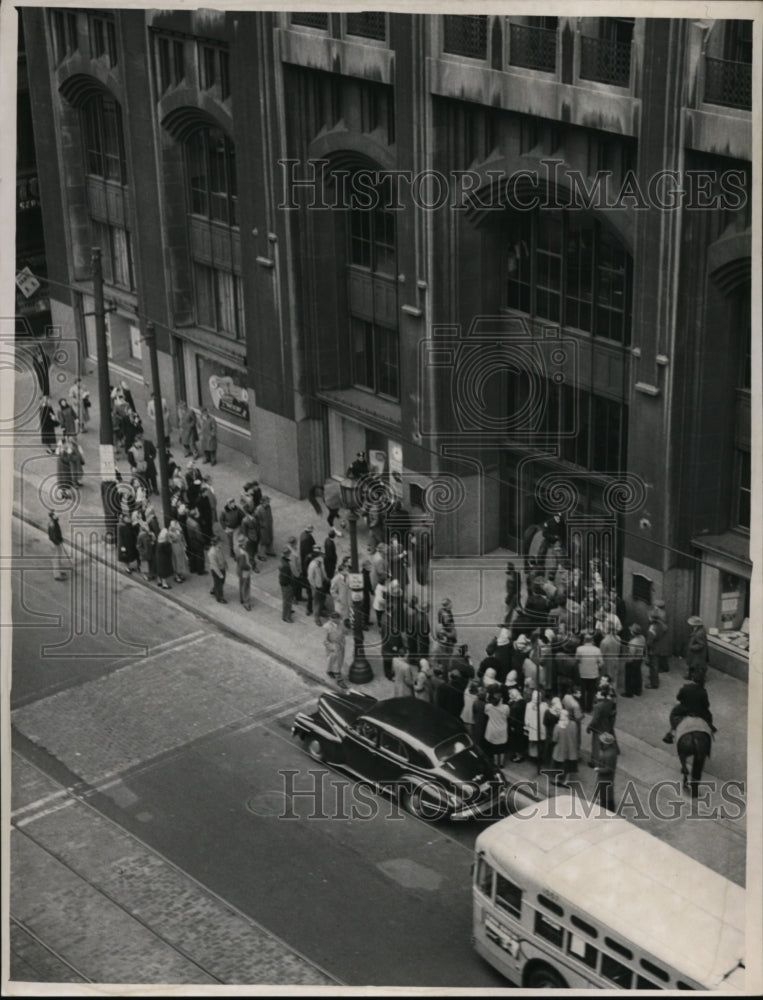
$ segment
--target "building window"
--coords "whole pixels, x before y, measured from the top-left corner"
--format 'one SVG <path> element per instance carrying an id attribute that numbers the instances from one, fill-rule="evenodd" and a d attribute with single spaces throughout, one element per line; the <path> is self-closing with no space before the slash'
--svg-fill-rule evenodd
<path id="1" fill-rule="evenodd" d="M 443 17 L 444 27 L 444 37 L 443 48 L 444 52 L 483 60 L 487 57 L 487 16 L 481 15 L 447 15 Z"/>
<path id="2" fill-rule="evenodd" d="M 354 209 L 350 213 L 350 263 L 368 269 L 376 273 L 392 276 L 396 275 L 395 224 L 395 216 L 393 211 L 380 207 L 375 210 Z"/>
<path id="3" fill-rule="evenodd" d="M 111 68 L 117 65 L 116 29 L 113 17 L 90 15 L 88 19 L 90 43 L 90 51 L 92 59 L 106 58 Z"/>
<path id="4" fill-rule="evenodd" d="M 627 87 L 630 79 L 631 48 L 634 22 L 633 18 L 600 18 L 599 23 L 599 32 L 598 37 L 581 36 L 580 78 L 617 86 Z"/>
<path id="5" fill-rule="evenodd" d="M 55 59 L 57 65 L 76 51 L 78 47 L 76 15 L 72 12 L 61 10 L 52 10 L 51 15 L 51 21 Z"/>
<path id="6" fill-rule="evenodd" d="M 219 47 L 205 44 L 199 44 L 199 76 L 201 88 L 205 90 L 218 89 L 221 101 L 227 100 L 230 95 L 230 84 L 229 55 L 228 51 Z"/>
<path id="7" fill-rule="evenodd" d="M 241 338 L 244 332 L 243 313 L 243 303 L 240 276 L 231 272 L 213 267 L 194 261 L 194 282 L 197 325 L 234 338 Z"/>
<path id="8" fill-rule="evenodd" d="M 157 35 L 155 40 L 156 62 L 158 89 L 160 95 L 177 86 L 182 82 L 185 76 L 184 55 L 184 46 L 181 40 L 165 36 Z"/>
<path id="9" fill-rule="evenodd" d="M 556 66 L 557 36 L 557 27 L 558 19 L 554 17 L 527 17 L 522 24 L 511 22 L 509 28 L 509 65 L 549 72 L 555 72 Z"/>
<path id="10" fill-rule="evenodd" d="M 135 291 L 131 234 L 125 228 L 93 218 L 90 219 L 93 242 L 101 249 L 104 283 L 130 291 Z"/>
<path id="11" fill-rule="evenodd" d="M 506 304 L 509 308 L 568 327 L 573 327 L 625 345 L 630 343 L 631 319 L 631 258 L 612 234 L 601 225 L 579 213 L 556 210 L 517 214 L 513 219 L 512 231 L 506 251 Z"/>
<path id="12" fill-rule="evenodd" d="M 735 489 L 736 503 L 736 526 L 749 532 L 751 521 L 751 453 L 740 449 L 736 453 L 736 485 Z"/>
<path id="13" fill-rule="evenodd" d="M 359 13 L 347 13 L 345 24 L 345 34 L 381 41 L 386 41 L 386 14 L 382 12 L 375 12 L 368 11 Z"/>
<path id="14" fill-rule="evenodd" d="M 328 13 L 312 13 L 308 12 L 300 13 L 291 13 L 291 24 L 297 26 L 309 27 L 324 31 L 328 30 Z"/>
<path id="15" fill-rule="evenodd" d="M 399 399 L 399 377 L 398 336 L 397 331 L 352 315 L 351 321 L 353 348 L 353 377 L 355 384 L 372 392 L 395 399 Z"/>
<path id="16" fill-rule="evenodd" d="M 126 163 L 121 111 L 119 104 L 109 96 L 98 95 L 89 99 L 82 109 L 86 152 L 86 168 L 89 175 L 126 184 Z"/>
<path id="17" fill-rule="evenodd" d="M 235 146 L 223 132 L 217 129 L 204 129 L 194 133 L 186 143 L 186 162 L 190 213 L 231 226 L 237 226 L 237 183 L 235 159 Z"/>
<path id="18" fill-rule="evenodd" d="M 706 103 L 751 110 L 752 104 L 752 21 L 726 21 L 723 54 L 723 58 L 705 57 L 705 86 L 704 99 Z"/>

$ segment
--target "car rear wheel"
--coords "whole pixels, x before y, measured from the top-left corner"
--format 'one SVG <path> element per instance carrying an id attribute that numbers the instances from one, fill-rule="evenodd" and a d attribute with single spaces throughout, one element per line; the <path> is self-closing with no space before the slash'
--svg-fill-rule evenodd
<path id="1" fill-rule="evenodd" d="M 306 752 L 314 759 L 320 762 L 325 762 L 326 758 L 326 751 L 322 740 L 318 736 L 310 735 L 304 738 L 303 742 Z"/>
<path id="2" fill-rule="evenodd" d="M 448 814 L 450 808 L 443 802 L 438 802 L 432 793 L 440 791 L 433 785 L 428 796 L 421 787 L 415 787 L 404 791 L 402 797 L 402 805 L 410 814 L 421 820 L 431 823 L 442 821 Z"/>

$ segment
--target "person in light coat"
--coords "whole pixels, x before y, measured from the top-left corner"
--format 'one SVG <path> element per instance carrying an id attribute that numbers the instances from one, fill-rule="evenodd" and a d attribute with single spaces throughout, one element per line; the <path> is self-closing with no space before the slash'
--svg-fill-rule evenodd
<path id="1" fill-rule="evenodd" d="M 578 753 L 578 724 L 570 718 L 569 713 L 566 709 L 562 709 L 558 722 L 555 726 L 552 737 L 553 744 L 552 759 L 556 765 L 560 765 L 562 773 L 561 780 L 557 776 L 556 783 L 566 785 L 568 776 L 577 771 Z"/>
<path id="2" fill-rule="evenodd" d="M 528 756 L 533 759 L 537 759 L 539 750 L 539 744 L 545 735 L 542 728 L 543 719 L 548 706 L 546 702 L 540 699 L 540 693 L 536 688 L 532 693 L 530 701 L 526 704 L 524 724 L 528 742 Z"/>
<path id="3" fill-rule="evenodd" d="M 202 407 L 201 411 L 200 426 L 200 446 L 205 456 L 204 463 L 215 465 L 217 461 L 216 457 L 217 449 L 217 423 L 215 419 L 209 412 L 206 407 Z"/>
<path id="4" fill-rule="evenodd" d="M 190 570 L 186 550 L 186 539 L 182 528 L 180 522 L 176 520 L 171 520 L 168 530 L 172 551 L 173 570 L 175 582 L 180 583 L 189 575 Z"/>

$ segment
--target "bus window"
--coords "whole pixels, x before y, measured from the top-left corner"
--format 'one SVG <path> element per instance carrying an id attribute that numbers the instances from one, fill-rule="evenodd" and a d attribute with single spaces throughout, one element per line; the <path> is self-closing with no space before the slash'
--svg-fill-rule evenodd
<path id="1" fill-rule="evenodd" d="M 669 973 L 665 970 L 646 959 L 642 958 L 641 957 L 640 962 L 641 967 L 648 972 L 649 972 L 665 982 L 669 982 Z"/>
<path id="2" fill-rule="evenodd" d="M 500 874 L 496 875 L 496 905 L 518 918 L 520 917 L 521 913 L 522 890 Z"/>
<path id="3" fill-rule="evenodd" d="M 536 911 L 534 930 L 537 935 L 547 940 L 551 943 L 560 948 L 563 946 L 564 930 L 562 926 L 554 923 L 546 918 L 542 913 Z"/>
<path id="4" fill-rule="evenodd" d="M 636 989 L 641 990 L 660 990 L 663 988 L 648 980 L 644 977 L 637 974 Z"/>
<path id="5" fill-rule="evenodd" d="M 604 940 L 605 944 L 613 950 L 619 953 L 629 960 L 633 960 L 633 955 L 632 951 L 617 941 L 605 936 Z"/>
<path id="6" fill-rule="evenodd" d="M 595 939 L 598 935 L 598 932 L 596 928 L 590 924 L 575 915 L 570 915 L 571 923 L 576 927 Z"/>
<path id="7" fill-rule="evenodd" d="M 677 989 L 682 990 L 693 990 L 696 988 L 681 981 L 677 981 L 676 984 Z"/>
<path id="8" fill-rule="evenodd" d="M 591 968 L 595 969 L 597 964 L 598 952 L 596 948 L 579 935 L 575 934 L 571 932 L 568 939 L 567 952 L 578 959 Z"/>
<path id="9" fill-rule="evenodd" d="M 632 976 L 631 970 L 626 966 L 617 960 L 606 954 L 602 954 L 601 975 L 610 980 L 622 989 L 630 989 Z"/>
<path id="10" fill-rule="evenodd" d="M 480 892 L 481 892 L 489 898 L 492 898 L 493 870 L 484 858 L 479 858 L 477 868 L 475 883 Z"/>
<path id="11" fill-rule="evenodd" d="M 538 894 L 537 901 L 547 909 L 559 916 L 564 916 L 564 909 L 544 895 Z"/>

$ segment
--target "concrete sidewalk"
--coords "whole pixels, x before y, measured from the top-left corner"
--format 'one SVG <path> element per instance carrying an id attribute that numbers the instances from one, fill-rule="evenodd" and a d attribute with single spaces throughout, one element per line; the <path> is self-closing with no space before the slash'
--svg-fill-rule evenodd
<path id="1" fill-rule="evenodd" d="M 305 613 L 305 603 L 295 605 L 293 625 L 283 623 L 277 573 L 278 557 L 260 563 L 260 572 L 252 577 L 253 609 L 248 613 L 238 602 L 236 568 L 230 564 L 224 592 L 229 604 L 219 605 L 210 594 L 209 576 L 192 576 L 161 595 L 190 609 L 273 656 L 320 681 L 328 683 L 322 631 Z M 98 394 L 95 376 L 91 372 L 82 378 L 93 400 L 89 430 L 78 438 L 86 457 L 82 488 L 74 501 L 62 502 L 55 495 L 56 461 L 40 445 L 36 405 L 29 408 L 15 446 L 15 512 L 28 523 L 45 528 L 48 508 L 58 509 L 65 538 L 83 519 L 94 525 L 102 515 L 98 458 Z M 479 558 L 433 560 L 431 592 L 424 594 L 434 610 L 445 595 L 452 598 L 459 640 L 468 643 L 473 662 L 478 665 L 502 615 L 506 551 Z M 618 700 L 617 734 L 623 734 L 618 774 L 631 775 L 645 786 L 651 781 L 677 778 L 680 770 L 676 753 L 661 742 L 670 709 L 683 680 L 684 664 L 676 658 L 658 690 L 645 690 L 641 698 Z M 718 733 L 707 778 L 746 779 L 746 743 L 741 737 L 747 718 L 747 685 L 711 669 L 708 688 Z M 329 528 L 324 516 L 318 518 L 310 503 L 284 495 L 261 481 L 262 490 L 271 497 L 275 534 L 274 550 L 279 553 L 286 541 L 312 523 L 317 543 L 322 544 Z M 257 465 L 240 453 L 220 445 L 216 466 L 198 465 L 211 476 L 220 511 L 228 498 L 239 498 L 244 481 L 260 478 Z M 379 632 L 375 625 L 366 633 L 366 654 L 374 670 L 374 678 L 363 690 L 379 698 L 392 695 L 391 684 L 384 678 L 379 657 Z M 148 438 L 156 439 L 152 421 L 147 416 L 148 391 L 142 382 L 130 377 L 129 382 Z M 51 370 L 54 401 L 67 393 L 73 376 L 66 369 Z M 586 767 L 588 741 L 583 721 L 584 760 L 580 776 L 584 786 L 593 786 L 594 773 Z M 29 373 L 17 375 L 17 400 L 30 399 Z M 173 456 L 182 465 L 185 461 L 173 415 L 171 435 Z M 510 766 L 512 775 L 525 779 L 534 775 L 534 766 L 527 762 Z M 361 557 L 367 546 L 367 529 L 360 521 L 358 544 Z M 348 532 L 337 541 L 339 559 L 350 551 Z M 116 463 L 125 478 L 129 478 L 129 466 L 125 460 Z M 112 373 L 112 382 L 127 376 L 122 371 Z M 352 657 L 352 639 L 348 636 L 347 661 Z M 144 583 L 148 587 L 160 591 L 155 583 Z M 116 559 L 112 549 L 107 558 Z"/>

